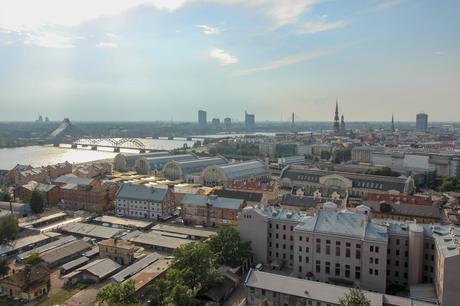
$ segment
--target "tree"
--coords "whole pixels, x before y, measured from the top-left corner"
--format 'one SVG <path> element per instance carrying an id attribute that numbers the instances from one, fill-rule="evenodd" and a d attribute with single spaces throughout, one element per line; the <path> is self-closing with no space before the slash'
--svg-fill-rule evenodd
<path id="1" fill-rule="evenodd" d="M 370 300 L 365 296 L 363 292 L 359 289 L 352 288 L 344 297 L 339 299 L 340 306 L 370 306 Z"/>
<path id="2" fill-rule="evenodd" d="M 339 163 L 351 160 L 351 150 L 349 149 L 340 149 L 335 151 L 334 150 L 333 156 L 332 158 L 334 163 Z"/>
<path id="3" fill-rule="evenodd" d="M 162 278 L 162 279 L 155 280 L 150 289 L 151 290 L 150 299 L 152 305 L 161 306 L 165 306 L 168 304 L 168 300 L 171 292 L 171 285 L 170 281 L 166 278 Z"/>
<path id="4" fill-rule="evenodd" d="M 267 299 L 265 299 L 261 301 L 258 306 L 269 306 Z"/>
<path id="5" fill-rule="evenodd" d="M 324 160 L 328 160 L 332 157 L 331 156 L 330 152 L 326 151 L 322 151 L 320 155 L 320 158 Z"/>
<path id="6" fill-rule="evenodd" d="M 0 243 L 8 242 L 9 241 L 14 239 L 19 231 L 16 217 L 12 214 L 7 214 L 9 215 L 1 216 L 0 219 Z"/>
<path id="7" fill-rule="evenodd" d="M 212 251 L 217 257 L 217 262 L 222 265 L 225 265 L 233 267 L 237 267 L 242 265 L 250 256 L 250 242 L 242 242 L 238 230 L 234 227 L 227 227 L 219 230 L 218 235 L 212 237 L 209 241 L 209 245 Z"/>
<path id="8" fill-rule="evenodd" d="M 211 250 L 207 243 L 200 241 L 198 242 L 184 245 L 176 249 L 173 254 L 174 258 L 172 268 L 168 272 L 168 276 L 177 281 L 178 280 L 193 290 L 206 288 L 219 278 L 216 271 L 217 266 L 216 257 Z"/>
<path id="9" fill-rule="evenodd" d="M 8 202 L 12 200 L 10 195 L 8 191 L 6 190 L 0 190 L 0 201 Z"/>
<path id="10" fill-rule="evenodd" d="M 374 168 L 369 168 L 366 172 L 366 174 L 372 175 L 387 176 L 397 177 L 401 175 L 400 173 L 393 171 L 388 167 L 372 167 Z"/>
<path id="11" fill-rule="evenodd" d="M 41 262 L 42 260 L 39 254 L 34 252 L 32 253 L 31 253 L 21 262 L 26 265 L 26 264 L 35 265 Z"/>
<path id="12" fill-rule="evenodd" d="M 460 181 L 453 177 L 444 177 L 442 180 L 441 184 L 439 187 L 439 191 L 444 192 L 452 191 L 456 191 L 460 190 Z"/>
<path id="13" fill-rule="evenodd" d="M 44 199 L 42 193 L 37 190 L 33 190 L 31 194 L 30 203 L 31 210 L 35 213 L 39 213 L 43 212 L 44 208 Z"/>
<path id="14" fill-rule="evenodd" d="M 7 260 L 1 260 L 0 263 L 0 277 L 3 277 L 8 275 L 9 274 L 10 266 L 9 268 Z"/>
<path id="15" fill-rule="evenodd" d="M 193 299 L 193 297 L 191 291 L 186 285 L 179 283 L 174 285 L 167 300 L 169 303 L 178 306 L 189 306 L 194 304 Z"/>
<path id="16" fill-rule="evenodd" d="M 133 280 L 128 280 L 128 281 L 116 284 L 111 284 L 103 288 L 97 293 L 96 300 L 101 303 L 106 302 L 109 306 L 114 305 L 127 305 L 135 303 L 136 299 L 134 295 L 135 291 L 134 282 Z"/>

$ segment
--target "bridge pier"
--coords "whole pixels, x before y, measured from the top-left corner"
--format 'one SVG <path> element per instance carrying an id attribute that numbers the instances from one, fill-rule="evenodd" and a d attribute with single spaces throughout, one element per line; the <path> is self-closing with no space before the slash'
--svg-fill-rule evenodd
<path id="1" fill-rule="evenodd" d="M 59 143 L 55 143 L 54 142 L 53 147 L 59 147 Z"/>
<path id="2" fill-rule="evenodd" d="M 118 147 L 114 147 L 114 150 L 112 150 L 116 153 L 119 153 L 120 152 L 120 148 Z"/>
<path id="3" fill-rule="evenodd" d="M 91 146 L 91 150 L 97 150 L 97 146 L 95 145 L 93 146 Z"/>
<path id="4" fill-rule="evenodd" d="M 188 141 L 192 141 L 192 137 L 187 137 L 186 140 Z"/>
<path id="5" fill-rule="evenodd" d="M 72 143 L 71 146 L 71 148 L 76 149 L 78 148 L 78 145 L 74 143 Z"/>
<path id="6" fill-rule="evenodd" d="M 138 150 L 141 152 L 139 153 L 146 153 L 146 151 L 147 150 L 143 149 Z"/>

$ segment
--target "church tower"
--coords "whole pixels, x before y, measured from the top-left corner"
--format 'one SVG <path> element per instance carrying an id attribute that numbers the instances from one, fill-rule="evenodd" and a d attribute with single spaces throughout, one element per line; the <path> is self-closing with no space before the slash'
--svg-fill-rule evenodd
<path id="1" fill-rule="evenodd" d="M 335 116 L 334 119 L 334 130 L 337 134 L 340 130 L 339 116 L 338 105 L 338 100 L 336 100 Z"/>
<path id="2" fill-rule="evenodd" d="M 391 130 L 394 134 L 395 130 L 394 117 L 394 116 L 392 113 L 391 129 Z"/>
<path id="3" fill-rule="evenodd" d="M 340 129 L 341 133 L 345 134 L 346 128 L 344 117 L 344 116 L 342 113 L 341 120 Z"/>

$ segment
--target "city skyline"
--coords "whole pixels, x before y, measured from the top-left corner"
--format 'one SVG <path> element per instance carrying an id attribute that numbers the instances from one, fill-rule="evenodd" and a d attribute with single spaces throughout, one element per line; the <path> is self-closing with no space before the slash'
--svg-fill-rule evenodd
<path id="1" fill-rule="evenodd" d="M 32 121 L 40 113 L 57 122 L 67 117 L 78 121 L 196 121 L 196 110 L 206 110 L 209 118 L 230 118 L 236 122 L 244 120 L 244 111 L 256 115 L 257 121 L 288 121 L 293 111 L 300 121 L 331 121 L 336 98 L 347 122 L 390 121 L 393 113 L 397 122 L 413 122 L 417 113 L 429 113 L 430 122 L 458 121 L 454 108 L 460 99 L 460 94 L 456 89 L 460 77 L 459 42 L 456 38 L 460 22 L 456 17 L 460 4 L 454 0 L 436 3 L 430 1 L 388 0 L 348 1 L 346 5 L 337 1 L 293 0 L 284 1 L 260 0 L 249 4 L 240 0 L 190 1 L 146 1 L 138 0 L 113 3 L 109 1 L 69 2 L 64 5 L 58 1 L 48 0 L 32 4 L 21 1 L 3 1 L 0 19 L 0 54 L 2 61 L 0 72 L 0 100 L 2 104 L 3 121 Z"/>

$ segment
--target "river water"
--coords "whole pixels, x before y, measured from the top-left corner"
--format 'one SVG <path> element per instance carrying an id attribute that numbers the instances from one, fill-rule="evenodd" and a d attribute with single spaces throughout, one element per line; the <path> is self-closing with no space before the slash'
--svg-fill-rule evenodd
<path id="1" fill-rule="evenodd" d="M 10 170 L 17 164 L 29 164 L 36 167 L 49 165 L 67 161 L 71 163 L 82 163 L 97 160 L 113 158 L 118 153 L 114 153 L 112 148 L 98 148 L 98 151 L 93 151 L 88 147 L 84 148 L 79 146 L 79 149 L 72 149 L 68 146 L 62 145 L 61 147 L 43 146 L 32 146 L 13 148 L 6 148 L 0 149 L 0 169 L 6 170 Z M 181 148 L 186 144 L 190 147 L 194 145 L 194 141 L 187 141 L 184 139 L 176 139 L 172 140 L 164 139 L 140 139 L 144 144 L 146 149 L 165 150 L 171 150 Z M 121 153 L 138 153 L 139 150 L 122 149 Z"/>

